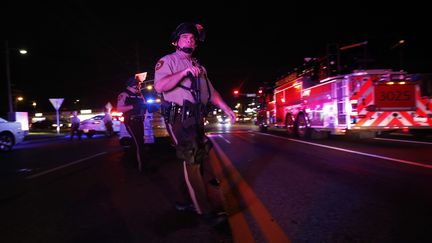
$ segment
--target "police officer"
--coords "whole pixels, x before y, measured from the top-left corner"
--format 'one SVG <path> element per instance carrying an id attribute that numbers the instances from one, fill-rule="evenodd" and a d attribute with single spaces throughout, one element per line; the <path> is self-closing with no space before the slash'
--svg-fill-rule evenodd
<path id="1" fill-rule="evenodd" d="M 199 42 L 204 42 L 204 32 L 202 26 L 194 23 L 181 23 L 171 35 L 171 41 L 176 51 L 163 57 L 158 61 L 155 67 L 155 90 L 163 94 L 165 110 L 166 120 L 168 120 L 167 129 L 176 147 L 177 157 L 183 161 L 183 167 L 184 177 L 190 197 L 194 205 L 196 212 L 212 222 L 216 222 L 221 219 L 220 215 L 212 214 L 212 209 L 207 196 L 206 187 L 203 180 L 201 170 L 202 163 L 207 159 L 209 151 L 211 147 L 210 140 L 205 136 L 204 131 L 203 119 L 205 115 L 205 108 L 207 104 L 212 103 L 220 108 L 228 115 L 232 122 L 235 122 L 235 115 L 223 100 L 220 95 L 214 88 L 207 76 L 207 71 L 192 55 Z"/>
<path id="2" fill-rule="evenodd" d="M 78 140 L 81 140 L 82 133 L 79 128 L 80 124 L 80 120 L 77 115 L 78 114 L 77 111 L 73 111 L 72 113 L 71 124 L 70 136 L 70 140 L 73 140 L 73 137 L 75 133 L 77 134 L 78 138 Z"/>
<path id="3" fill-rule="evenodd" d="M 138 169 L 141 173 L 143 167 L 144 159 L 144 132 L 145 104 L 145 100 L 141 93 L 141 84 L 144 80 L 139 75 L 135 75 L 135 77 L 132 77 L 127 80 L 127 88 L 123 92 L 118 95 L 117 104 L 117 111 L 123 112 L 125 125 L 128 132 L 131 136 L 133 140 L 136 154 L 136 158 L 138 163 Z"/>
<path id="4" fill-rule="evenodd" d="M 113 125 L 112 116 L 110 112 L 110 109 L 106 109 L 105 112 L 103 119 L 104 124 L 106 129 L 106 136 L 111 137 L 113 134 L 114 133 L 113 129 Z"/>

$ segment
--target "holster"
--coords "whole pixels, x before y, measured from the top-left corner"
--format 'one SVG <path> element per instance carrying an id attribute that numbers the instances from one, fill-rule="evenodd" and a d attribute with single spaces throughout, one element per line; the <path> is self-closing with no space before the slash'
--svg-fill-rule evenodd
<path id="1" fill-rule="evenodd" d="M 162 115 L 164 118 L 165 122 L 166 122 L 173 125 L 178 114 L 180 108 L 181 107 L 172 102 L 164 101 L 161 104 L 161 111 Z"/>
<path id="2" fill-rule="evenodd" d="M 205 104 L 199 103 L 193 103 L 187 100 L 184 100 L 181 112 L 182 116 L 182 122 L 185 127 L 190 127 L 188 126 L 194 125 L 203 126 L 204 118 L 207 114 L 207 107 Z"/>
<path id="3" fill-rule="evenodd" d="M 202 123 L 203 119 L 206 114 L 206 106 L 202 104 L 193 103 L 184 99 L 182 107 L 172 102 L 163 101 L 161 105 L 161 111 L 164 118 L 166 122 L 170 124 L 174 124 L 178 116 L 181 116 L 181 121 L 186 128 L 192 125 Z"/>

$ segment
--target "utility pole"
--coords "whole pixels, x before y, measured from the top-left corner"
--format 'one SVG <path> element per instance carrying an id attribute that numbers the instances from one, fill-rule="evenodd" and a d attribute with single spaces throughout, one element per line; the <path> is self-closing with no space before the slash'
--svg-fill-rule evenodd
<path id="1" fill-rule="evenodd" d="M 14 113 L 13 104 L 12 91 L 10 73 L 10 52 L 11 48 L 9 46 L 8 40 L 5 40 L 5 54 L 6 74 L 7 87 L 8 99 L 8 105 L 9 109 L 8 118 L 11 121 L 15 121 L 15 117 Z M 23 49 L 18 49 L 14 48 L 13 50 L 18 50 L 20 54 L 24 55 L 27 54 L 27 50 Z"/>
<path id="2" fill-rule="evenodd" d="M 9 49 L 8 40 L 5 40 L 5 54 L 6 72 L 7 87 L 8 97 L 8 104 L 9 108 L 8 119 L 10 120 L 14 120 L 12 119 L 13 113 L 13 107 L 12 94 L 11 87 L 10 72 L 9 53 Z"/>
<path id="3" fill-rule="evenodd" d="M 341 73 L 340 54 L 340 49 L 338 44 L 336 43 L 330 43 L 332 44 L 327 44 L 326 53 L 326 57 L 327 75 L 328 77 L 333 76 L 336 74 L 340 74 Z"/>
<path id="4" fill-rule="evenodd" d="M 403 47 L 405 43 L 405 40 L 399 40 L 397 43 L 390 47 L 390 50 L 392 50 L 396 48 L 400 49 L 399 50 L 399 69 L 402 70 L 403 68 Z"/>

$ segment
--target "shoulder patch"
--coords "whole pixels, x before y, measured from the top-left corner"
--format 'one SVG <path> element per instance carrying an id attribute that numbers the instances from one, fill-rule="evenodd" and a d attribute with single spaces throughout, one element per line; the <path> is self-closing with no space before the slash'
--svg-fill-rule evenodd
<path id="1" fill-rule="evenodd" d="M 124 100 L 126 98 L 126 94 L 122 93 L 118 95 L 118 101 Z"/>
<path id="2" fill-rule="evenodd" d="M 157 64 L 156 65 L 155 70 L 157 71 L 158 70 L 163 66 L 164 62 L 163 60 L 159 60 Z"/>

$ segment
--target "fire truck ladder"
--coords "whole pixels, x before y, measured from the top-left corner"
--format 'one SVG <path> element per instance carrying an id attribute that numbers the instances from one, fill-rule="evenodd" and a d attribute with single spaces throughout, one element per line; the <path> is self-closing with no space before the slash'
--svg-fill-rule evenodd
<path id="1" fill-rule="evenodd" d="M 346 107 L 351 105 L 349 99 L 348 92 L 348 79 L 344 78 L 345 79 L 340 80 L 335 83 L 336 88 L 332 90 L 334 94 L 332 94 L 333 97 L 337 97 L 336 101 L 337 103 L 337 119 L 336 128 L 340 128 L 345 129 L 350 122 L 349 120 L 350 118 L 350 114 L 347 114 L 347 108 L 352 108 L 350 107 Z M 338 129 L 334 130 L 336 131 L 332 131 L 332 133 L 338 133 Z"/>

